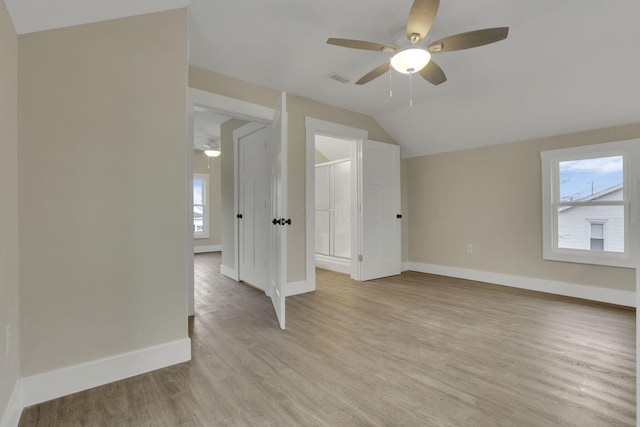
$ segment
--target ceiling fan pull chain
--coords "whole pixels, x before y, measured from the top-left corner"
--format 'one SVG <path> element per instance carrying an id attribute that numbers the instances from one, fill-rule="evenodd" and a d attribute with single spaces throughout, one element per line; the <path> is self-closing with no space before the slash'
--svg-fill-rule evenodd
<path id="1" fill-rule="evenodd" d="M 393 74 L 392 70 L 389 70 L 389 89 L 390 97 L 391 99 L 393 95 L 392 92 L 392 74 Z"/>
<path id="2" fill-rule="evenodd" d="M 409 73 L 410 91 L 410 107 L 414 106 L 413 105 L 413 101 L 412 86 L 412 75 L 415 73 L 411 72 Z"/>

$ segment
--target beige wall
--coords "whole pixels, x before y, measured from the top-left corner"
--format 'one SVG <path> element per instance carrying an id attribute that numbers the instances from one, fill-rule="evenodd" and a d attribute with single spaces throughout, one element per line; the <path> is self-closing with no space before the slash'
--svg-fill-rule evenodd
<path id="1" fill-rule="evenodd" d="M 193 165 L 194 173 L 209 174 L 209 192 L 208 196 L 209 204 L 209 238 L 205 239 L 194 239 L 194 247 L 211 246 L 216 246 L 221 245 L 221 216 L 222 212 L 221 205 L 221 161 L 223 156 L 209 158 L 200 150 L 193 150 Z"/>
<path id="2" fill-rule="evenodd" d="M 271 108 L 274 108 L 279 98 L 280 92 L 273 89 L 251 83 L 213 72 L 193 66 L 189 66 L 189 72 L 188 83 L 189 87 L 202 90 L 247 102 Z"/>
<path id="3" fill-rule="evenodd" d="M 17 110 L 18 106 L 17 89 L 18 54 L 18 39 L 3 2 L 0 2 L 0 421 L 3 416 L 12 392 L 19 376 L 19 348 L 20 340 L 19 317 L 19 264 L 18 222 L 17 121 Z M 4 345 L 6 325 L 10 325 L 12 338 L 10 351 L 8 357 L 5 353 Z"/>
<path id="4" fill-rule="evenodd" d="M 21 277 L 22 376 L 30 375 L 177 340 L 187 338 L 187 208 L 187 88 L 187 13 L 184 9 L 24 35 L 19 37 L 19 190 Z"/>
<path id="5" fill-rule="evenodd" d="M 565 282 L 613 288 L 630 291 L 635 291 L 635 270 L 630 269 L 548 261 L 542 260 L 541 173 L 540 151 L 640 137 L 640 124 L 635 124 L 585 132 L 408 159 L 406 176 L 409 217 L 409 261 L 464 268 Z M 466 254 L 467 243 L 473 244 L 474 254 Z"/>
<path id="6" fill-rule="evenodd" d="M 394 143 L 391 138 L 373 118 L 346 110 L 292 95 L 287 95 L 287 108 L 289 121 L 288 132 L 289 141 L 288 156 L 288 213 L 293 222 L 288 231 L 287 282 L 305 281 L 305 179 L 306 137 L 305 120 L 306 116 L 348 126 L 368 130 L 370 139 L 385 142 Z M 189 86 L 244 101 L 272 108 L 277 104 L 279 91 L 246 82 L 216 73 L 194 67 L 189 67 Z M 226 248 L 225 238 L 225 222 L 223 213 L 223 244 Z M 225 173 L 223 169 L 223 206 L 224 202 Z M 223 252 L 223 263 L 226 258 Z"/>

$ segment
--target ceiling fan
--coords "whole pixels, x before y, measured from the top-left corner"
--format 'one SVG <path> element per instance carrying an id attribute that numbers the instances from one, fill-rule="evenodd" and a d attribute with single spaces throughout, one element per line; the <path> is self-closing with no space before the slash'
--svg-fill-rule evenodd
<path id="1" fill-rule="evenodd" d="M 448 52 L 476 47 L 496 42 L 507 38 L 509 27 L 490 28 L 462 33 L 443 38 L 430 43 L 425 48 L 419 45 L 426 37 L 434 21 L 439 5 L 439 0 L 414 0 L 409 14 L 406 31 L 406 38 L 412 43 L 408 47 L 400 49 L 392 45 L 358 40 L 335 38 L 328 38 L 327 44 L 357 49 L 378 51 L 388 53 L 396 52 L 389 61 L 380 65 L 365 75 L 356 82 L 357 85 L 364 85 L 393 68 L 401 73 L 408 74 L 418 73 L 426 80 L 435 85 L 439 85 L 447 80 L 443 71 L 431 58 L 432 53 Z"/>

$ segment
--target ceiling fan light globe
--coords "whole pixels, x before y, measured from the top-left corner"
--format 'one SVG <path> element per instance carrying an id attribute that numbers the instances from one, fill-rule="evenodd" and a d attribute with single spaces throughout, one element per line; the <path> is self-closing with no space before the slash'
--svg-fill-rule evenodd
<path id="1" fill-rule="evenodd" d="M 205 155 L 207 155 L 209 157 L 216 157 L 220 156 L 221 152 L 219 150 L 215 149 L 210 149 L 212 150 L 205 150 Z"/>
<path id="2" fill-rule="evenodd" d="M 431 56 L 427 50 L 416 47 L 411 47 L 397 52 L 391 59 L 391 66 L 398 72 L 406 74 L 418 72 L 424 68 L 429 63 Z"/>

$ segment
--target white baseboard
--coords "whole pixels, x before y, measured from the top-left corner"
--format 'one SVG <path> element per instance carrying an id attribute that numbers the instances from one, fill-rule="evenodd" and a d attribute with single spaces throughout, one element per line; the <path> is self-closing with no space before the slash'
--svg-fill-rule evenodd
<path id="1" fill-rule="evenodd" d="M 327 256 L 316 254 L 315 257 L 316 263 L 316 267 L 350 275 L 352 271 L 351 264 L 351 260 Z"/>
<path id="2" fill-rule="evenodd" d="M 0 423 L 0 427 L 16 427 L 18 426 L 24 405 L 23 402 L 23 397 L 22 380 L 19 379 L 15 385 L 11 396 Z"/>
<path id="3" fill-rule="evenodd" d="M 238 270 L 221 264 L 220 269 L 220 273 L 234 280 L 239 281 Z"/>
<path id="4" fill-rule="evenodd" d="M 315 291 L 315 286 L 311 285 L 306 281 L 301 281 L 297 282 L 290 282 L 286 284 L 285 296 L 291 296 L 311 292 Z"/>
<path id="5" fill-rule="evenodd" d="M 401 267 L 401 271 L 408 271 L 412 268 L 410 268 L 411 264 L 410 262 L 402 262 Z"/>
<path id="6" fill-rule="evenodd" d="M 535 278 L 488 272 L 476 270 L 444 266 L 411 262 L 407 264 L 410 270 L 420 272 L 459 278 L 536 291 L 584 299 L 630 307 L 636 307 L 635 292 L 604 288 L 573 283 L 561 282 Z"/>
<path id="7" fill-rule="evenodd" d="M 24 378 L 22 382 L 23 392 L 23 403 L 25 407 L 130 377 L 191 360 L 191 341 L 188 337 L 180 340 L 77 365 Z"/>
<path id="8" fill-rule="evenodd" d="M 222 245 L 207 245 L 205 246 L 194 246 L 194 254 L 200 253 L 217 252 L 222 251 Z"/>

